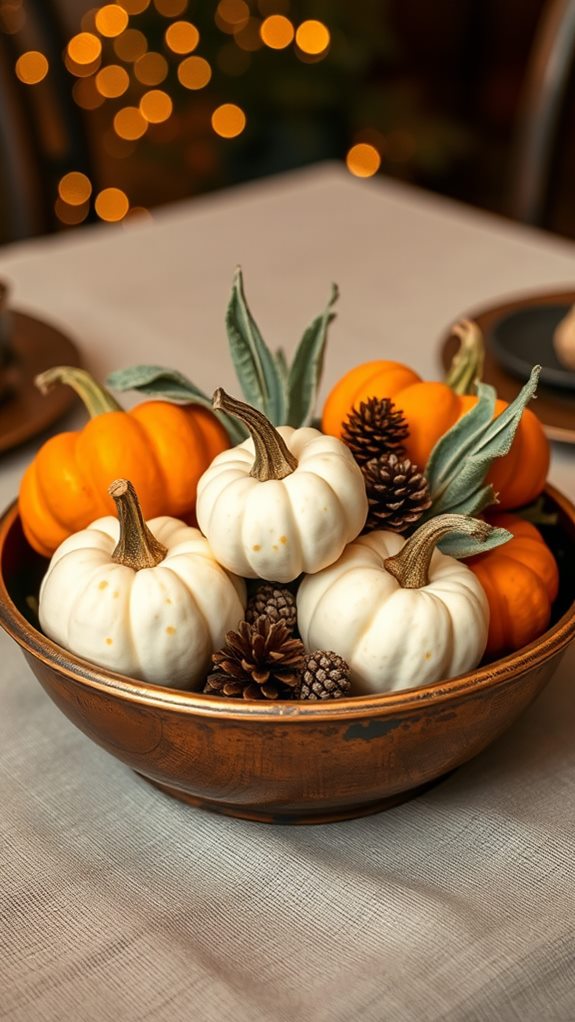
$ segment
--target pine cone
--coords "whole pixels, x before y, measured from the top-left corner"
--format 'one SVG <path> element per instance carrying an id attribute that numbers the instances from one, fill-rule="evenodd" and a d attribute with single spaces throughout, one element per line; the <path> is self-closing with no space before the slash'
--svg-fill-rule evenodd
<path id="1" fill-rule="evenodd" d="M 362 466 L 365 481 L 369 507 L 368 515 L 364 531 L 371 531 L 377 529 L 385 529 L 399 533 L 403 533 L 416 523 L 422 515 L 431 505 L 431 501 L 426 478 L 416 465 L 407 458 L 401 458 L 393 453 L 386 453 Z"/>
<path id="2" fill-rule="evenodd" d="M 254 623 L 259 616 L 265 616 L 272 622 L 283 621 L 292 633 L 296 627 L 296 602 L 295 597 L 289 589 L 267 582 L 259 585 L 248 601 L 245 618 L 250 624 Z"/>
<path id="3" fill-rule="evenodd" d="M 384 453 L 392 451 L 402 456 L 405 452 L 402 442 L 409 433 L 408 425 L 401 411 L 396 409 L 392 401 L 386 398 L 369 397 L 366 402 L 360 402 L 359 409 L 353 408 L 342 427 L 341 439 L 349 448 L 360 466 Z"/>
<path id="4" fill-rule="evenodd" d="M 243 621 L 239 623 L 238 630 L 227 632 L 224 646 L 212 655 L 214 670 L 208 677 L 203 692 L 212 694 L 249 699 L 292 699 L 297 688 L 304 656 L 304 648 L 301 640 L 293 638 L 284 621 L 273 622 L 261 615 L 253 624 Z"/>
<path id="5" fill-rule="evenodd" d="M 348 694 L 351 687 L 350 670 L 345 660 L 333 651 L 317 650 L 305 656 L 302 672 L 298 697 L 303 700 L 322 700 L 339 698 Z"/>

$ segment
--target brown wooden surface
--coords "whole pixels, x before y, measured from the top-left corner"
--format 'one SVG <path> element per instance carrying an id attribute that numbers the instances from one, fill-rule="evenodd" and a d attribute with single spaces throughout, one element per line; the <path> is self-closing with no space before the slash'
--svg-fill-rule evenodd
<path id="1" fill-rule="evenodd" d="M 37 374 L 55 365 L 81 365 L 81 360 L 77 347 L 72 341 L 52 325 L 21 312 L 13 311 L 11 315 L 13 328 L 10 342 L 12 357 L 8 365 L 0 370 L 1 393 L 0 398 L 0 454 L 15 447 L 46 430 L 67 412 L 77 398 L 69 387 L 57 387 L 47 395 L 42 395 L 33 383 Z"/>
<path id="2" fill-rule="evenodd" d="M 337 700 L 330 704 L 307 702 L 272 703 L 229 700 L 170 689 L 132 680 L 89 664 L 58 647 L 26 620 L 26 596 L 35 592 L 46 565 L 25 543 L 15 506 L 0 521 L 0 623 L 23 649 L 29 666 L 53 701 L 72 722 L 107 751 L 171 795 L 207 809 L 260 821 L 292 823 L 325 822 L 371 813 L 405 800 L 477 754 L 505 731 L 546 685 L 575 632 L 575 579 L 570 571 L 563 571 L 559 617 L 543 636 L 517 653 L 454 679 L 417 689 Z M 548 507 L 558 513 L 557 549 L 562 551 L 562 564 L 572 564 L 575 553 L 575 507 L 550 487 L 547 492 Z"/>
<path id="3" fill-rule="evenodd" d="M 489 333 L 497 320 L 510 313 L 535 305 L 575 304 L 575 291 L 524 295 L 487 308 L 483 307 L 465 313 L 465 318 L 474 320 L 483 332 L 485 340 L 485 359 L 483 379 L 495 387 L 499 397 L 509 402 L 513 400 L 525 381 L 510 373 L 498 362 L 489 346 Z M 540 418 L 550 439 L 575 444 L 575 393 L 539 384 L 536 399 L 529 407 Z M 447 368 L 457 350 L 459 342 L 452 334 L 446 334 L 441 340 L 441 354 L 443 367 Z"/>

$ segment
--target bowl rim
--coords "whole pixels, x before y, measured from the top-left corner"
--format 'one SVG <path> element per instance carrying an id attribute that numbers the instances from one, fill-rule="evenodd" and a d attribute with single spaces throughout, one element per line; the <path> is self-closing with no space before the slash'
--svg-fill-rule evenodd
<path id="1" fill-rule="evenodd" d="M 232 700 L 195 691 L 181 690 L 140 681 L 96 665 L 69 652 L 44 635 L 28 621 L 17 608 L 8 592 L 0 565 L 0 625 L 22 648 L 36 660 L 64 675 L 74 683 L 111 694 L 138 705 L 197 716 L 234 720 L 249 719 L 264 721 L 314 722 L 372 716 L 383 717 L 416 711 L 421 707 L 445 703 L 457 695 L 468 697 L 485 688 L 515 682 L 529 670 L 537 669 L 565 648 L 575 635 L 575 600 L 553 626 L 528 645 L 500 659 L 447 680 L 439 680 L 428 685 L 389 692 L 343 697 L 333 701 L 288 701 Z M 0 564 L 7 537 L 18 517 L 18 501 L 14 500 L 0 517 Z M 575 505 L 553 485 L 546 484 L 544 491 L 575 525 Z"/>

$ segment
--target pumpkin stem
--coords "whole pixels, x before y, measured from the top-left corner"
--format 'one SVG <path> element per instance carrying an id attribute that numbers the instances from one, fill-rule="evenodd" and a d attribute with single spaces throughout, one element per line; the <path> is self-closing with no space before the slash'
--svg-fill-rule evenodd
<path id="1" fill-rule="evenodd" d="M 35 377 L 35 384 L 43 394 L 47 393 L 57 384 L 61 383 L 72 387 L 82 400 L 91 418 L 104 413 L 123 410 L 115 398 L 86 371 L 77 367 L 63 366 L 57 366 L 44 371 Z"/>
<path id="2" fill-rule="evenodd" d="M 120 526 L 120 534 L 118 543 L 112 555 L 112 560 L 138 571 L 144 568 L 153 568 L 167 556 L 167 548 L 155 538 L 145 522 L 137 495 L 130 481 L 123 479 L 117 479 L 110 485 L 108 492 L 115 502 Z"/>
<path id="3" fill-rule="evenodd" d="M 255 452 L 255 459 L 249 475 L 261 481 L 278 480 L 286 477 L 296 469 L 298 464 L 297 460 L 288 448 L 282 437 L 262 412 L 245 403 L 231 397 L 220 387 L 213 394 L 212 403 L 214 408 L 230 414 L 241 421 L 248 429 L 254 442 Z"/>
<path id="4" fill-rule="evenodd" d="M 429 572 L 432 555 L 438 542 L 449 532 L 454 531 L 467 534 L 480 541 L 485 541 L 493 531 L 492 526 L 485 522 L 469 516 L 452 513 L 447 513 L 433 517 L 419 527 L 407 541 L 398 554 L 385 559 L 384 567 L 399 583 L 401 587 L 411 589 L 422 588 L 429 584 Z"/>
<path id="5" fill-rule="evenodd" d="M 454 325 L 452 332 L 460 341 L 459 349 L 453 357 L 445 382 L 455 393 L 463 395 L 476 393 L 476 384 L 481 381 L 483 372 L 484 352 L 483 335 L 476 323 L 468 320 L 462 320 Z"/>

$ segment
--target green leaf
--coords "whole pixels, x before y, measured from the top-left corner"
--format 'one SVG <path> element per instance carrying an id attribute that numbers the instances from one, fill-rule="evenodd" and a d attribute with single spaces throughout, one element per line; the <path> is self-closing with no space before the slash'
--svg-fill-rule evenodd
<path id="1" fill-rule="evenodd" d="M 247 433 L 241 425 L 230 417 L 213 409 L 211 399 L 179 371 L 160 366 L 141 364 L 113 372 L 107 377 L 106 384 L 114 390 L 121 391 L 134 390 L 150 398 L 190 404 L 197 404 L 210 409 L 222 423 L 229 434 L 231 443 L 235 445 L 246 438 Z"/>
<path id="2" fill-rule="evenodd" d="M 231 356 L 245 400 L 254 407 L 263 412 L 273 425 L 285 425 L 287 408 L 285 391 L 276 360 L 264 341 L 247 304 L 244 294 L 242 272 L 238 266 L 234 278 L 231 296 L 226 315 L 226 324 Z"/>
<path id="3" fill-rule="evenodd" d="M 422 520 L 444 513 L 454 511 L 476 515 L 497 497 L 485 484 L 485 479 L 493 460 L 508 453 L 525 407 L 536 391 L 540 369 L 538 365 L 532 369 L 530 378 L 515 399 L 500 415 L 492 419 L 496 393 L 490 385 L 478 384 L 478 400 L 474 407 L 440 438 L 432 451 L 425 470 L 432 502 Z"/>
<path id="4" fill-rule="evenodd" d="M 135 390 L 148 396 L 157 396 L 176 401 L 206 403 L 211 407 L 211 399 L 179 371 L 156 365 L 140 364 L 112 372 L 107 378 L 106 384 L 113 389 L 120 391 Z"/>
<path id="5" fill-rule="evenodd" d="M 285 388 L 287 391 L 287 382 L 289 374 L 289 367 L 284 350 L 280 348 L 275 353 L 276 364 L 279 376 L 282 380 Z"/>
<path id="6" fill-rule="evenodd" d="M 479 540 L 463 533 L 454 532 L 442 539 L 438 545 L 442 553 L 452 556 L 458 559 L 470 557 L 487 551 L 503 544 L 512 538 L 512 534 L 504 528 L 494 527 L 487 539 Z"/>
<path id="7" fill-rule="evenodd" d="M 323 312 L 313 320 L 304 333 L 291 365 L 288 382 L 288 393 L 289 397 L 287 423 L 293 426 L 305 426 L 310 424 L 313 414 L 317 391 L 321 376 L 328 327 L 336 315 L 332 310 L 339 294 L 337 286 L 332 284 L 331 296 Z"/>

